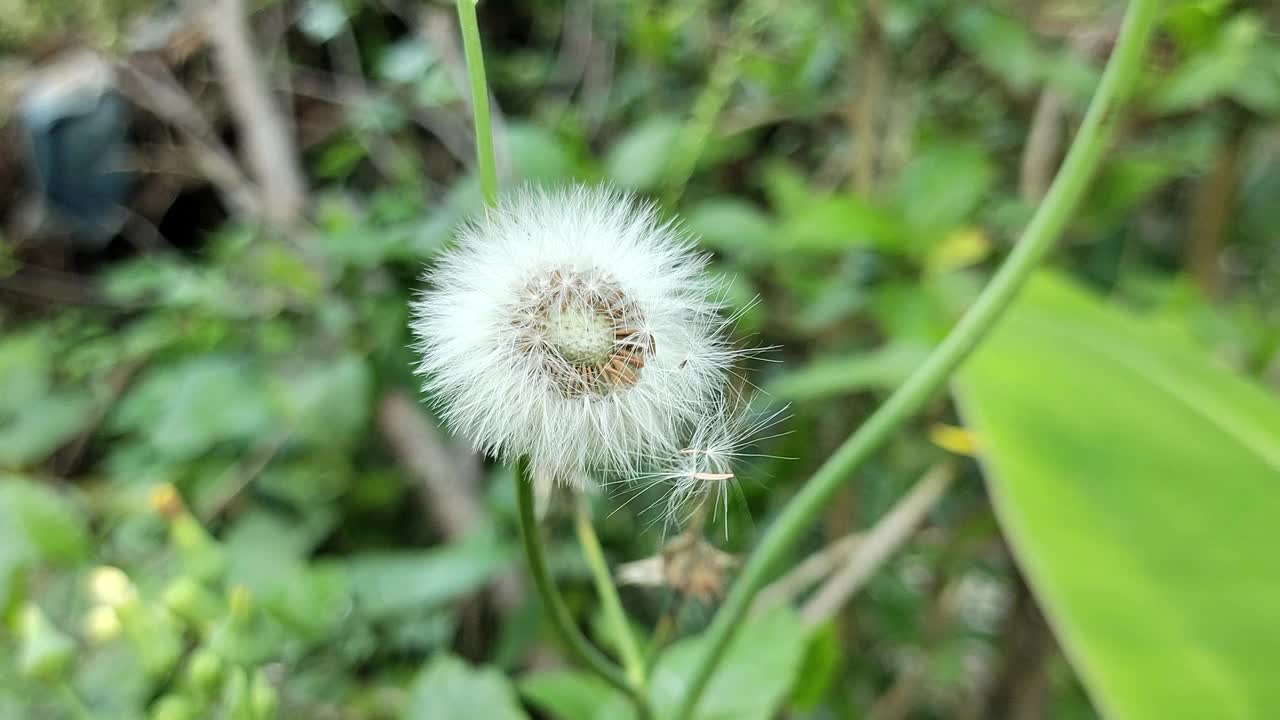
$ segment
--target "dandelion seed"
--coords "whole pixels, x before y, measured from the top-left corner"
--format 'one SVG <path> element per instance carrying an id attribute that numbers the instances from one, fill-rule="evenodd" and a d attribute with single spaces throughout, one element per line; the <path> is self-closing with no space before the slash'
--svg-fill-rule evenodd
<path id="1" fill-rule="evenodd" d="M 457 244 L 426 277 L 432 287 L 413 303 L 413 329 L 422 358 L 417 370 L 426 377 L 425 387 L 452 431 L 469 439 L 480 451 L 507 460 L 527 455 L 536 477 L 562 484 L 583 485 L 587 472 L 630 473 L 651 456 L 672 452 L 682 434 L 713 407 L 734 360 L 744 353 L 729 345 L 716 284 L 706 273 L 706 257 L 693 252 L 691 239 L 675 225 L 660 220 L 654 208 L 613 190 L 578 187 L 554 191 L 530 189 L 507 195 L 485 217 L 460 229 Z"/>
<path id="2" fill-rule="evenodd" d="M 711 510 L 712 518 L 723 511 L 727 518 L 730 489 L 737 480 L 736 469 L 744 460 L 762 456 L 748 451 L 754 444 L 778 436 L 765 434 L 785 419 L 786 406 L 770 412 L 753 411 L 741 395 L 730 393 L 720 398 L 709 412 L 695 425 L 687 447 L 681 449 L 660 463 L 658 470 L 647 475 L 648 483 L 668 484 L 670 488 L 665 498 L 664 520 L 668 526 L 685 524 Z"/>

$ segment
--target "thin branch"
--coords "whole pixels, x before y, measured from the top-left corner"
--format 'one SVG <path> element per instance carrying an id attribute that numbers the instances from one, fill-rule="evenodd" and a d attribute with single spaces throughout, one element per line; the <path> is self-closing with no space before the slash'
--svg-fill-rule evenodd
<path id="1" fill-rule="evenodd" d="M 221 142 L 197 105 L 161 63 L 152 63 L 144 69 L 140 64 L 121 63 L 116 66 L 121 72 L 123 90 L 131 100 L 174 126 L 186 138 L 185 148 L 203 176 L 217 189 L 229 208 L 251 217 L 262 217 L 263 207 L 260 191 L 244 173 L 232 155 Z"/>
<path id="2" fill-rule="evenodd" d="M 908 494 L 899 501 L 866 535 L 838 572 L 830 577 L 800 611 L 801 618 L 810 625 L 819 625 L 840 610 L 866 583 L 893 553 L 909 539 L 931 509 L 945 493 L 954 478 L 955 471 L 951 464 L 944 462 L 932 467 Z"/>
<path id="3" fill-rule="evenodd" d="M 859 546 L 864 536 L 860 533 L 853 533 L 842 537 L 827 545 L 803 561 L 785 575 L 764 588 L 757 597 L 751 611 L 754 616 L 786 603 L 829 575 L 839 567 L 845 564 L 850 556 Z"/>
<path id="4" fill-rule="evenodd" d="M 214 0 L 203 11 L 203 25 L 215 49 L 215 59 L 226 90 L 229 105 L 243 142 L 243 156 L 262 189 L 264 214 L 267 219 L 286 227 L 299 220 L 304 207 L 306 190 L 295 144 L 287 122 L 270 91 L 262 68 L 252 46 L 248 15 L 244 0 Z"/>
<path id="5" fill-rule="evenodd" d="M 416 403 L 402 391 L 394 390 L 383 396 L 377 408 L 377 425 L 394 456 L 421 489 L 422 509 L 446 539 L 458 539 L 492 522 L 478 497 L 482 467 L 478 458 L 465 449 L 452 446 L 428 420 Z M 525 587 L 521 577 L 514 571 L 496 577 L 491 592 L 495 607 L 503 616 L 518 609 L 525 595 Z"/>
<path id="6" fill-rule="evenodd" d="M 1041 93 L 1033 114 L 1020 164 L 1019 193 L 1023 201 L 1030 203 L 1038 202 L 1048 190 L 1058 157 L 1065 128 L 1065 103 L 1060 93 L 1052 88 L 1045 88 Z"/>

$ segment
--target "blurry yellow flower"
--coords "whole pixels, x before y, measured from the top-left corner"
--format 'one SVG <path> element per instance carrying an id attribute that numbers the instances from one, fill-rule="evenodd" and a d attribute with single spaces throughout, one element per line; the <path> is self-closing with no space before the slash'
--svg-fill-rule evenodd
<path id="1" fill-rule="evenodd" d="M 89 577 L 89 588 L 92 596 L 96 602 L 109 608 L 116 608 L 136 600 L 137 594 L 133 584 L 121 569 L 111 566 L 99 566 L 91 571 Z"/>
<path id="2" fill-rule="evenodd" d="M 102 643 L 112 640 L 120 634 L 121 628 L 120 620 L 113 607 L 105 605 L 95 605 L 86 613 L 83 623 L 84 633 L 89 640 L 96 643 Z"/>

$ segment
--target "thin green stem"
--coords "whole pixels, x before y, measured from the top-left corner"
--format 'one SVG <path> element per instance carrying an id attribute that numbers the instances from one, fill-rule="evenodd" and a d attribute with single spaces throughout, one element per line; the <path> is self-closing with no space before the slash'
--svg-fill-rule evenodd
<path id="1" fill-rule="evenodd" d="M 646 684 L 646 664 L 624 611 L 611 574 L 592 523 L 590 503 L 585 494 L 579 492 L 575 520 L 575 526 L 579 541 L 591 571 L 603 608 L 605 619 L 613 631 L 628 681 L 634 687 L 643 691 Z"/>
<path id="2" fill-rule="evenodd" d="M 945 339 L 872 416 L 836 450 L 789 503 L 755 549 L 707 631 L 703 651 L 692 671 L 675 720 L 688 720 L 757 593 L 769 579 L 770 573 L 817 517 L 832 494 L 932 396 L 992 328 L 1060 234 L 1094 174 L 1116 123 L 1118 107 L 1131 89 L 1140 69 L 1144 50 L 1155 23 L 1158 0 L 1132 0 L 1109 63 L 1059 173 L 1020 240 L 980 295 Z"/>
<path id="3" fill-rule="evenodd" d="M 527 460 L 522 458 L 515 463 L 514 478 L 522 540 L 530 574 L 553 627 L 573 659 L 593 671 L 610 684 L 626 694 L 636 705 L 642 718 L 647 715 L 647 704 L 643 694 L 608 657 L 590 643 L 577 626 L 569 610 L 555 585 L 547 564 L 536 517 L 532 481 L 529 476 Z"/>
<path id="4" fill-rule="evenodd" d="M 478 173 L 481 191 L 486 205 L 492 208 L 497 203 L 497 186 L 496 169 L 489 103 L 489 97 L 481 43 L 476 12 L 477 0 L 455 0 L 460 23 L 466 62 L 469 76 L 473 113 Z"/>

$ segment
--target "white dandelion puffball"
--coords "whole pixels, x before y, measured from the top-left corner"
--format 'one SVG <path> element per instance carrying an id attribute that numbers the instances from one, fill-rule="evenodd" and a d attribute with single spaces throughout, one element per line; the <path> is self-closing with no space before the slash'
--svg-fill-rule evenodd
<path id="1" fill-rule="evenodd" d="M 431 288 L 414 302 L 412 327 L 422 359 L 417 371 L 426 376 L 425 387 L 449 427 L 486 453 L 509 461 L 526 455 L 536 476 L 563 484 L 583 485 L 589 471 L 629 473 L 649 458 L 670 452 L 691 422 L 713 407 L 737 351 L 729 345 L 714 282 L 706 273 L 706 257 L 694 252 L 691 238 L 671 223 L 660 220 L 654 207 L 609 189 L 577 186 L 558 190 L 525 189 L 508 194 L 480 219 L 459 229 L 456 244 L 426 276 Z"/>

